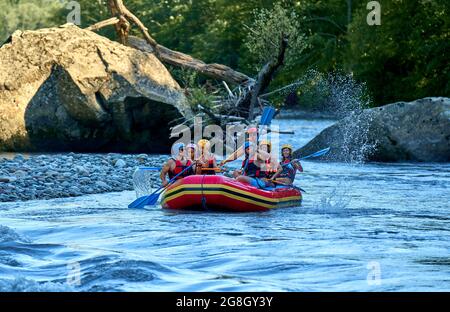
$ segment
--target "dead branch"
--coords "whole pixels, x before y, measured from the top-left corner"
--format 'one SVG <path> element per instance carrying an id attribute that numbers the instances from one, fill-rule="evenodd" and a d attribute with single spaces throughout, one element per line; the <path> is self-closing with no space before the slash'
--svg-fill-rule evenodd
<path id="1" fill-rule="evenodd" d="M 97 23 L 90 26 L 84 29 L 92 31 L 96 31 L 104 27 L 117 24 L 120 21 L 119 18 L 115 17 L 108 19 Z"/>
<path id="2" fill-rule="evenodd" d="M 275 73 L 279 67 L 283 65 L 285 54 L 288 44 L 288 40 L 287 36 L 283 35 L 280 39 L 279 47 L 277 56 L 264 65 L 262 69 L 259 72 L 256 81 L 251 87 L 249 91 L 245 92 L 238 102 L 236 106 L 244 108 L 247 110 L 249 119 L 253 119 L 254 115 L 254 110 L 255 106 L 259 104 L 259 95 L 264 92 L 272 80 Z"/>
<path id="3" fill-rule="evenodd" d="M 200 73 L 206 76 L 214 79 L 226 81 L 226 82 L 236 84 L 248 83 L 254 80 L 253 79 L 244 74 L 234 70 L 227 66 L 215 63 L 211 64 L 207 64 L 200 60 L 196 59 L 189 55 L 176 51 L 171 50 L 161 45 L 152 46 L 142 39 L 131 36 L 127 39 L 130 46 L 145 52 L 153 51 L 162 62 L 175 66 L 190 69 Z"/>

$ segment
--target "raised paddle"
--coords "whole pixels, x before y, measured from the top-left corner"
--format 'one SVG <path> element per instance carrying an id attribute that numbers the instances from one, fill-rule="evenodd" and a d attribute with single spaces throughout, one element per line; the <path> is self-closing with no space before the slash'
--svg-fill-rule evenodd
<path id="1" fill-rule="evenodd" d="M 297 160 L 303 160 L 305 159 L 317 157 L 325 155 L 330 149 L 330 147 L 323 149 L 307 156 L 302 157 L 299 159 L 294 159 L 287 163 L 280 165 L 283 166 L 283 167 L 288 165 L 292 163 L 290 162 L 295 162 Z"/>
<path id="2" fill-rule="evenodd" d="M 152 194 L 140 197 L 131 203 L 129 204 L 128 208 L 134 209 L 138 209 L 143 208 L 148 205 L 152 205 L 156 204 L 161 193 L 172 183 L 181 175 L 192 167 L 195 163 L 193 163 L 171 179 L 166 186 L 163 186 L 158 189 L 154 192 Z"/>
<path id="3" fill-rule="evenodd" d="M 329 152 L 330 148 L 330 147 L 323 149 L 316 152 L 307 156 L 301 157 L 300 160 L 308 159 L 309 158 L 318 157 L 324 155 Z"/>
<path id="4" fill-rule="evenodd" d="M 266 125 L 266 126 L 270 125 L 271 122 L 274 116 L 276 111 L 273 107 L 267 106 L 266 106 L 263 111 L 261 116 L 260 125 Z"/>

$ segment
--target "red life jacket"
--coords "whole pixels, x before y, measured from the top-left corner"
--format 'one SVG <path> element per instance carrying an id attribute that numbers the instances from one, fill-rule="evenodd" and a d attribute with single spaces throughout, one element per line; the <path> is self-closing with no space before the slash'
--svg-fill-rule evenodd
<path id="1" fill-rule="evenodd" d="M 208 166 L 205 168 L 214 168 L 214 163 L 215 159 L 214 158 L 210 158 L 208 162 Z M 206 171 L 202 172 L 202 174 L 209 175 L 215 175 L 215 172 L 211 170 Z"/>
<path id="2" fill-rule="evenodd" d="M 176 165 L 173 171 L 170 171 L 169 169 L 168 176 L 169 174 L 169 179 L 171 179 L 178 174 L 181 173 L 181 172 L 192 164 L 191 160 L 187 160 L 186 164 L 184 166 L 180 160 L 175 160 L 174 158 Z M 182 179 L 182 178 L 193 174 L 193 171 L 191 167 L 190 169 L 185 171 L 184 173 L 177 177 L 177 180 Z"/>
<path id="3" fill-rule="evenodd" d="M 254 160 L 248 160 L 248 158 L 245 158 L 242 163 L 242 165 L 243 175 L 256 178 L 266 178 L 270 177 L 271 173 L 271 171 L 270 170 L 266 171 L 261 170 L 261 168 L 254 163 Z M 270 157 L 269 159 L 265 161 L 266 166 L 269 167 L 270 163 Z"/>

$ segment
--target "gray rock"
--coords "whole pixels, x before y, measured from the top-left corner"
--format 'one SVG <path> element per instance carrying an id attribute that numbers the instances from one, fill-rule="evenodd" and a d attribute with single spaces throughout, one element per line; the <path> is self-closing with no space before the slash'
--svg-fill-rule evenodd
<path id="1" fill-rule="evenodd" d="M 65 188 L 70 186 L 72 184 L 67 181 L 65 181 L 60 184 L 60 185 Z"/>
<path id="2" fill-rule="evenodd" d="M 295 158 L 305 156 L 326 147 L 331 147 L 330 152 L 324 158 L 329 160 L 346 161 L 354 159 L 354 155 L 362 155 L 366 159 L 376 161 L 413 161 L 450 162 L 450 98 L 438 97 L 436 98 L 426 98 L 407 103 L 400 102 L 376 108 L 364 110 L 360 115 L 345 118 L 324 130 L 312 140 L 294 153 Z"/>
<path id="3" fill-rule="evenodd" d="M 125 160 L 119 159 L 115 162 L 114 166 L 120 168 L 122 168 L 126 166 L 126 162 L 124 161 Z"/>
<path id="4" fill-rule="evenodd" d="M 24 171 L 22 170 L 18 170 L 14 172 L 14 176 L 19 179 L 25 178 L 27 175 L 28 174 Z"/>
<path id="5" fill-rule="evenodd" d="M 140 154 L 136 156 L 136 160 L 141 164 L 143 164 L 147 161 L 148 155 L 146 154 Z"/>
<path id="6" fill-rule="evenodd" d="M 102 181 L 98 181 L 95 183 L 97 187 L 104 189 L 108 189 L 111 187 L 108 184 Z"/>
<path id="7" fill-rule="evenodd" d="M 15 31 L 9 41 L 0 48 L 0 146 L 5 150 L 35 150 L 39 151 L 68 150 L 86 150 L 91 151 L 112 149 L 129 151 L 146 150 L 158 152 L 165 149 L 167 135 L 169 130 L 168 122 L 180 116 L 188 117 L 192 115 L 184 93 L 165 67 L 154 54 L 141 51 L 110 40 L 91 31 L 81 29 L 69 23 L 60 27 L 42 29 L 35 31 Z"/>
<path id="8" fill-rule="evenodd" d="M 13 182 L 17 180 L 15 177 L 6 176 L 4 177 L 0 177 L 0 182 L 7 183 Z"/>
<path id="9" fill-rule="evenodd" d="M 79 183 L 84 184 L 88 184 L 92 183 L 92 180 L 90 178 L 86 177 L 82 177 L 78 179 Z"/>
<path id="10" fill-rule="evenodd" d="M 89 171 L 83 166 L 75 166 L 75 168 L 78 173 L 78 174 L 83 175 L 88 175 L 89 173 Z"/>
<path id="11" fill-rule="evenodd" d="M 23 155 L 21 154 L 17 154 L 16 156 L 15 154 L 14 160 L 17 161 L 23 161 L 25 159 Z"/>

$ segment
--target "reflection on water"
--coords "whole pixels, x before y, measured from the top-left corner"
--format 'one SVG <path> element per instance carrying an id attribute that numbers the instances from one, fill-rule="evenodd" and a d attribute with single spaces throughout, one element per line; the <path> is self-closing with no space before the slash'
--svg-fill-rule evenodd
<path id="1" fill-rule="evenodd" d="M 448 191 L 450 182 L 450 164 L 366 164 L 322 163 L 304 161 L 305 173 L 298 177 L 296 183 L 307 191 L 301 207 L 288 208 L 261 213 L 173 212 L 154 207 L 143 210 L 130 210 L 125 207 L 134 199 L 134 192 L 113 193 L 55 200 L 0 204 L 0 290 L 7 291 L 160 291 L 428 291 L 450 290 L 450 196 Z M 283 126 L 288 129 L 294 129 L 301 140 L 308 140 L 330 122 L 324 121 L 299 121 L 285 120 Z"/>

